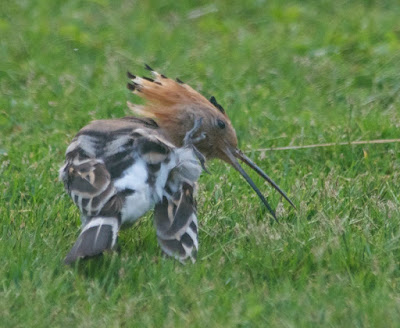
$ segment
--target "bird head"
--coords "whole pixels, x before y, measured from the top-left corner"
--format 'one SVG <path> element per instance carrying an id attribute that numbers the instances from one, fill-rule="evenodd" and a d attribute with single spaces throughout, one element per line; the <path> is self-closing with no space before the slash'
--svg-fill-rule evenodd
<path id="1" fill-rule="evenodd" d="M 275 213 L 261 192 L 240 164 L 238 160 L 242 161 L 270 184 L 294 207 L 293 203 L 288 197 L 268 175 L 252 161 L 237 147 L 238 143 L 235 130 L 223 107 L 217 101 L 214 96 L 208 99 L 180 80 L 172 80 L 163 75 L 158 73 L 146 65 L 146 69 L 152 73 L 153 78 L 135 76 L 128 72 L 128 77 L 132 81 L 126 86 L 134 93 L 148 101 L 145 105 L 138 105 L 128 102 L 129 108 L 136 113 L 143 116 L 155 119 L 165 136 L 177 146 L 181 146 L 187 131 L 191 130 L 196 119 L 201 119 L 202 124 L 199 132 L 204 133 L 205 137 L 195 145 L 201 153 L 208 159 L 218 158 L 228 163 L 238 171 L 257 194 L 276 220 Z"/>

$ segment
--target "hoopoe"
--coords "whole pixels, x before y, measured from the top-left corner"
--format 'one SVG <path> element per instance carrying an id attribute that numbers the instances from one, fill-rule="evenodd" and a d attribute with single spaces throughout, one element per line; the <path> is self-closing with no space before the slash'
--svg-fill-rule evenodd
<path id="1" fill-rule="evenodd" d="M 119 119 L 101 120 L 94 121 L 80 130 L 66 150 L 66 162 L 60 170 L 60 178 L 64 183 L 66 190 L 81 212 L 82 227 L 80 235 L 65 259 L 65 263 L 70 264 L 80 258 L 92 257 L 115 247 L 119 229 L 130 225 L 154 207 L 154 223 L 159 244 L 165 253 L 183 262 L 187 259 L 195 261 L 198 248 L 198 227 L 195 196 L 196 182 L 205 166 L 205 160 L 216 158 L 223 160 L 235 168 L 254 190 L 276 220 L 274 211 L 255 184 L 241 166 L 237 159 L 241 160 L 267 181 L 293 206 L 292 202 L 282 190 L 262 170 L 237 148 L 237 139 L 235 131 L 224 109 L 213 96 L 209 100 L 178 79 L 174 81 L 146 66 L 154 78 L 136 76 L 128 72 L 128 89 L 148 102 L 145 106 L 128 103 L 128 107 L 141 117 L 132 116 Z"/>

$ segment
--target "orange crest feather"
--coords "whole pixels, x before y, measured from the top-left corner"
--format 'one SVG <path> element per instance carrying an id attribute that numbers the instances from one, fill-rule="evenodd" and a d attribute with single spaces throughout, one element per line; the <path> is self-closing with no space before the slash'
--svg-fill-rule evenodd
<path id="1" fill-rule="evenodd" d="M 218 109 L 207 99 L 188 85 L 179 80 L 175 81 L 153 70 L 146 64 L 146 69 L 150 70 L 153 76 L 153 79 L 145 77 L 141 78 L 128 72 L 128 76 L 132 82 L 128 84 L 128 88 L 135 94 L 147 100 L 146 105 L 139 105 L 128 102 L 128 107 L 137 114 L 144 116 L 153 118 L 164 119 L 179 116 L 180 112 L 196 108 L 213 111 Z"/>

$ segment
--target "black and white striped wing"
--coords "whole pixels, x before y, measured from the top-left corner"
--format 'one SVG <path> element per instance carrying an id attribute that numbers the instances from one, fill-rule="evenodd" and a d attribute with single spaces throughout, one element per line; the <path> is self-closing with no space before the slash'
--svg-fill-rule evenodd
<path id="1" fill-rule="evenodd" d="M 80 161 L 78 156 L 74 160 L 68 161 L 61 171 L 61 177 L 70 196 L 81 211 L 83 227 L 81 232 L 76 242 L 64 260 L 66 264 L 70 264 L 81 258 L 91 257 L 99 254 L 108 249 L 113 249 L 116 243 L 120 222 L 119 213 L 122 206 L 122 199 L 116 192 L 107 169 L 102 161 L 97 159 L 87 159 Z"/>
<path id="2" fill-rule="evenodd" d="M 157 232 L 158 241 L 163 251 L 168 255 L 174 257 L 182 262 L 190 258 L 193 263 L 195 263 L 198 249 L 198 226 L 196 212 L 196 203 L 193 197 L 194 187 L 187 183 L 183 183 L 180 189 L 173 196 L 169 201 L 164 197 L 163 201 L 156 205 L 154 215 L 154 222 Z"/>
<path id="3" fill-rule="evenodd" d="M 110 209 L 115 206 L 116 197 L 116 191 L 111 180 L 110 174 L 102 160 L 89 158 L 81 160 L 77 157 L 72 160 L 66 162 L 60 173 L 62 179 L 64 183 L 65 187 L 71 198 L 78 207 L 85 218 L 95 216 L 100 214 L 105 215 L 111 210 L 111 215 L 118 213 L 118 208 Z"/>
<path id="4" fill-rule="evenodd" d="M 158 168 L 157 164 L 168 157 L 170 146 L 160 141 L 154 127 L 145 121 L 134 118 L 125 118 L 127 119 L 95 121 L 81 130 L 67 149 L 65 165 L 60 170 L 60 177 L 73 201 L 79 208 L 84 218 L 100 215 L 105 216 L 111 216 L 119 214 L 127 194 L 135 191 L 130 189 L 124 190 L 115 186 L 115 182 L 123 176 L 124 172 L 134 164 L 140 154 L 153 171 Z"/>

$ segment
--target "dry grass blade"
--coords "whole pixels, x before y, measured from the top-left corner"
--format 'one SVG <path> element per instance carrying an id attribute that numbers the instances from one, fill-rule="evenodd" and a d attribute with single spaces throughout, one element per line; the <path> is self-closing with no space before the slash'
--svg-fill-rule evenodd
<path id="1" fill-rule="evenodd" d="M 330 143 L 317 144 L 298 146 L 291 146 L 268 148 L 255 149 L 255 151 L 263 152 L 267 151 L 286 150 L 291 150 L 304 149 L 313 148 L 328 147 L 335 146 L 356 145 L 375 144 L 400 143 L 400 139 L 376 139 L 378 140 L 354 141 L 350 142 Z"/>

